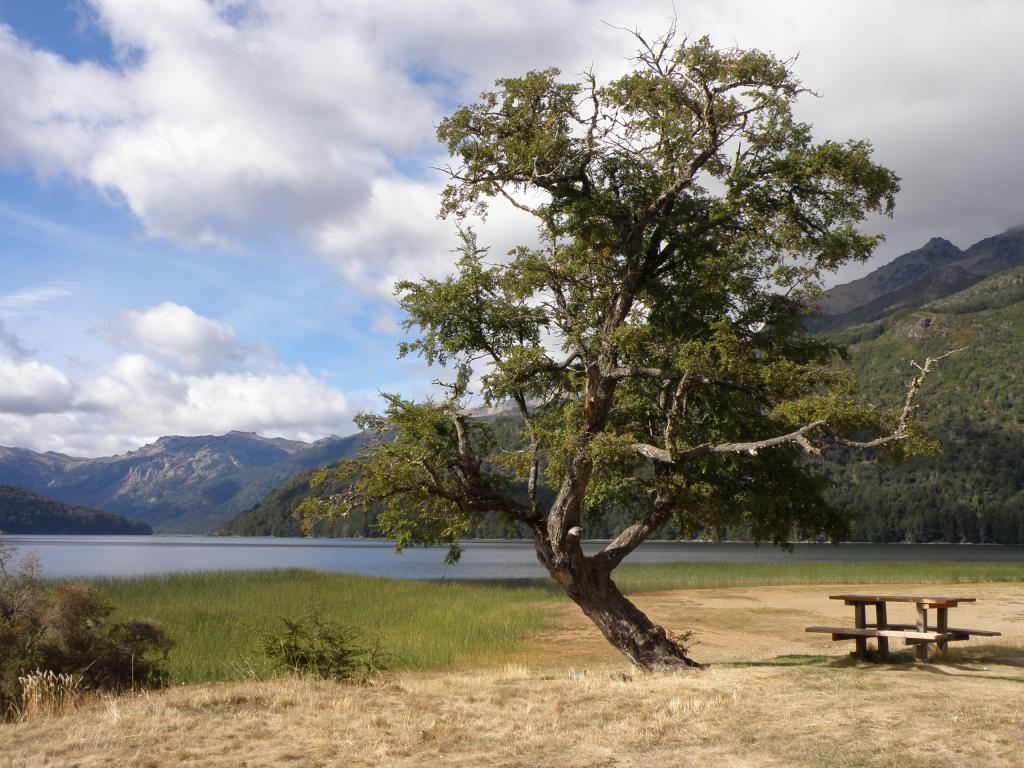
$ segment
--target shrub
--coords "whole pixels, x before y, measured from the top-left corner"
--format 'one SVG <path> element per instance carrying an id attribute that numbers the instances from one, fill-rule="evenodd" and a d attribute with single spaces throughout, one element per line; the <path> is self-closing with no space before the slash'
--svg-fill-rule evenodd
<path id="1" fill-rule="evenodd" d="M 84 585 L 67 583 L 49 584 L 39 580 L 37 563 L 31 558 L 24 558 L 17 568 L 11 568 L 13 549 L 0 542 L 0 717 L 11 717 L 27 706 L 46 710 L 38 697 L 47 695 L 48 686 L 65 698 L 64 690 L 80 690 L 120 690 L 159 687 L 167 682 L 167 660 L 172 643 L 156 624 L 137 619 L 116 623 L 108 621 L 113 608 Z"/>
<path id="2" fill-rule="evenodd" d="M 311 609 L 304 617 L 297 619 L 281 618 L 277 629 L 261 631 L 259 651 L 276 667 L 293 672 L 322 678 L 348 681 L 365 679 L 386 669 L 386 660 L 379 634 L 371 642 L 367 642 L 359 631 L 352 627 L 322 619 L 317 609 Z"/>

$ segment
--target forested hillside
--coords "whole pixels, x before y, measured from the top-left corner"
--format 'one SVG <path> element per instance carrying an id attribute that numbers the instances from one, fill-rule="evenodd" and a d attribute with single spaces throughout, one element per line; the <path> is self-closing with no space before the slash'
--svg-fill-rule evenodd
<path id="1" fill-rule="evenodd" d="M 1024 345 L 1024 269 L 1016 269 L 985 280 L 951 296 L 871 324 L 856 326 L 832 336 L 847 348 L 864 397 L 873 403 L 896 406 L 901 403 L 914 370 L 909 362 L 955 349 L 963 350 L 941 362 L 920 399 L 919 420 L 942 445 L 942 454 L 931 458 L 916 458 L 899 467 L 877 462 L 871 454 L 832 455 L 820 465 L 832 481 L 831 501 L 856 512 L 852 539 L 864 541 L 981 542 L 1024 545 L 1024 378 L 1020 358 Z M 223 532 L 238 535 L 300 535 L 300 522 L 292 513 L 309 491 L 313 472 L 304 472 L 229 523 Z M 316 535 L 337 536 L 378 536 L 373 513 L 365 518 L 347 518 L 321 523 Z M 625 513 L 612 513 L 599 524 L 585 525 L 585 535 L 596 539 L 612 536 L 628 523 Z M 512 417 L 491 419 L 500 443 L 516 446 L 519 423 Z M 495 518 L 489 518 L 475 534 L 489 538 L 521 535 Z M 670 524 L 658 534 L 672 539 L 677 533 Z M 744 538 L 744 530 L 720 532 L 729 537 Z M 322 495 L 339 491 L 335 488 L 323 488 Z"/>
<path id="2" fill-rule="evenodd" d="M 305 470 L 296 475 L 284 485 L 269 492 L 262 500 L 227 523 L 219 533 L 226 535 L 247 536 L 302 536 L 301 521 L 294 513 L 299 504 L 311 493 L 310 485 L 317 470 Z M 360 537 L 377 535 L 374 526 L 374 520 L 340 518 L 334 521 L 324 521 L 317 525 L 315 532 L 317 536 L 338 537 Z M 320 492 L 326 496 L 337 489 L 324 487 Z"/>
<path id="3" fill-rule="evenodd" d="M 920 403 L 919 419 L 942 444 L 942 454 L 932 459 L 914 459 L 902 466 L 886 467 L 861 456 L 848 456 L 840 463 L 829 465 L 835 503 L 863 512 L 854 530 L 857 538 L 878 541 L 958 541 L 1024 544 L 1024 379 L 1020 357 L 1024 346 L 1024 268 L 994 276 L 967 289 L 913 311 L 867 325 L 853 327 L 834 337 L 848 345 L 862 394 L 872 402 L 896 405 L 913 371 L 906 361 L 963 349 L 942 362 Z"/>
<path id="4" fill-rule="evenodd" d="M 86 507 L 62 503 L 14 486 L 0 484 L 0 532 L 11 534 L 102 535 L 147 535 L 152 533 L 150 526 L 140 521 Z"/>

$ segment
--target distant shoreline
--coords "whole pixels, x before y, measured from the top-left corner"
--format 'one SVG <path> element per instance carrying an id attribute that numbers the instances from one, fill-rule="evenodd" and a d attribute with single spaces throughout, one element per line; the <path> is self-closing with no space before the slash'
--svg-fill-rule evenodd
<path id="1" fill-rule="evenodd" d="M 121 533 L 99 534 L 84 533 L 54 534 L 35 533 L 29 534 L 8 534 L 0 532 L 3 537 L 11 540 L 37 538 L 48 540 L 59 538 L 116 537 L 120 539 L 140 538 L 159 545 L 162 540 L 219 546 L 263 546 L 295 542 L 294 546 L 337 546 L 341 543 L 362 543 L 378 545 L 394 545 L 394 540 L 381 537 L 334 537 L 240 536 L 236 535 L 172 533 L 134 534 Z M 988 542 L 949 542 L 941 541 L 921 542 L 903 541 L 883 542 L 861 541 L 842 541 L 835 544 L 818 541 L 800 540 L 789 542 L 794 546 L 844 547 L 849 546 L 931 546 L 977 548 L 984 547 L 994 547 L 1024 550 L 1024 545 L 1003 544 Z M 715 541 L 696 539 L 649 539 L 641 546 L 656 545 L 739 545 L 770 548 L 777 547 L 772 543 L 730 539 Z M 473 538 L 460 540 L 460 545 L 531 545 L 533 540 L 528 538 Z M 582 539 L 585 544 L 607 544 L 611 538 Z M 444 549 L 448 545 L 434 545 L 429 547 L 415 547 L 419 549 Z"/>

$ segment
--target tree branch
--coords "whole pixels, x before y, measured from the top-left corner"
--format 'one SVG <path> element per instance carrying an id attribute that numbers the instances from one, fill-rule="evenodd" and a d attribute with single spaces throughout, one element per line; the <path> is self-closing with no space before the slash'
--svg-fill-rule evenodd
<path id="1" fill-rule="evenodd" d="M 608 572 L 617 567 L 626 556 L 634 550 L 667 522 L 671 516 L 671 508 L 656 507 L 641 519 L 626 528 L 606 545 L 602 551 L 591 558 L 596 565 Z"/>
<path id="2" fill-rule="evenodd" d="M 657 462 L 668 464 L 680 464 L 708 454 L 729 453 L 735 454 L 746 453 L 755 455 L 761 450 L 787 444 L 796 444 L 808 453 L 821 454 L 834 445 L 856 449 L 872 449 L 891 444 L 909 437 L 911 417 L 917 407 L 914 402 L 923 382 L 935 363 L 962 350 L 957 348 L 935 358 L 927 358 L 923 366 L 911 361 L 920 372 L 910 383 L 904 405 L 897 422 L 896 428 L 891 434 L 868 441 L 856 441 L 841 436 L 824 420 L 817 420 L 789 433 L 755 441 L 724 443 L 704 443 L 675 455 L 668 449 L 641 443 L 632 445 L 632 449 L 642 456 Z"/>
<path id="3" fill-rule="evenodd" d="M 635 367 L 618 367 L 609 372 L 605 377 L 620 381 L 631 378 L 651 378 L 666 381 L 672 381 L 685 378 L 687 386 L 714 386 L 742 393 L 755 400 L 766 407 L 771 407 L 772 403 L 766 395 L 751 387 L 718 379 L 713 379 L 702 377 L 692 377 L 686 372 L 654 367 L 633 366 Z"/>

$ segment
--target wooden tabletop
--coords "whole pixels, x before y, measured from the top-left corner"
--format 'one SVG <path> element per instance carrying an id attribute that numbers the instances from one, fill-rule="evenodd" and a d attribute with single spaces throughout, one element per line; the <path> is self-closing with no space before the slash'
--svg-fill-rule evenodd
<path id="1" fill-rule="evenodd" d="M 885 595 L 863 594 L 842 594 L 840 595 L 830 595 L 830 599 L 843 600 L 849 603 L 876 603 L 903 602 L 934 605 L 956 605 L 963 602 L 976 602 L 976 598 L 966 597 L 949 597 L 929 595 Z"/>

